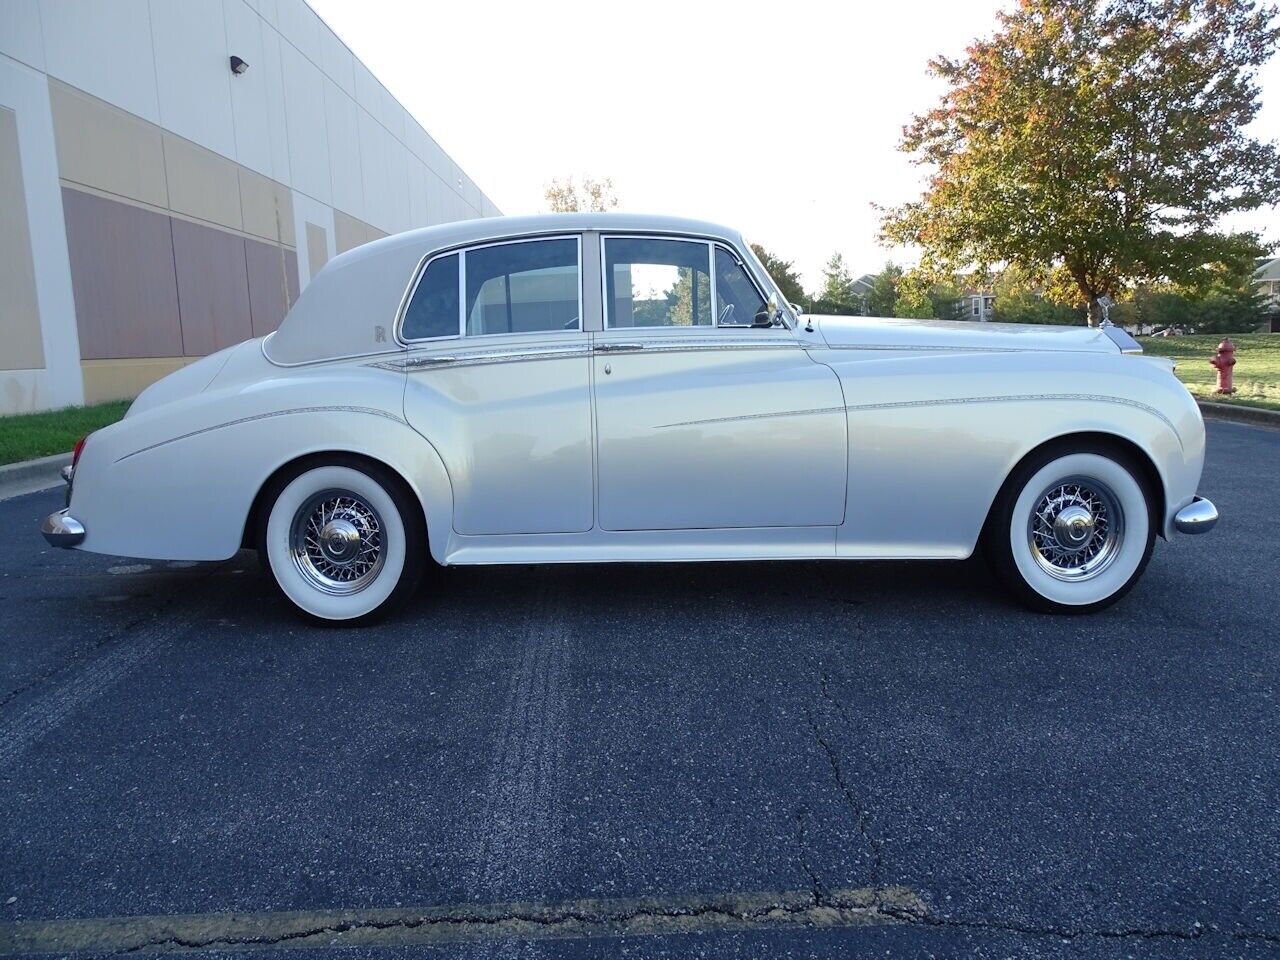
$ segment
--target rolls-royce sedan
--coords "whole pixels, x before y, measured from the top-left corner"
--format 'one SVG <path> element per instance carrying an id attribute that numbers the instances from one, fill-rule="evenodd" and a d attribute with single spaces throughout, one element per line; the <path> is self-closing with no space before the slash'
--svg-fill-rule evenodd
<path id="1" fill-rule="evenodd" d="M 1120 329 L 805 315 L 786 302 L 738 232 L 706 222 L 619 214 L 562 214 L 451 223 L 380 239 L 335 258 L 310 282 L 277 331 L 201 359 L 144 390 L 122 421 L 91 434 L 76 450 L 66 507 L 43 521 L 44 536 L 58 546 L 147 559 L 217 560 L 254 547 L 283 596 L 308 619 L 352 623 L 384 614 L 414 591 L 426 564 L 797 559 L 963 559 L 981 548 L 1001 581 L 1023 602 L 1043 612 L 1092 612 L 1121 598 L 1144 572 L 1156 537 L 1207 531 L 1218 520 L 1213 504 L 1197 495 L 1206 441 L 1199 410 L 1166 361 L 1149 357 Z"/>

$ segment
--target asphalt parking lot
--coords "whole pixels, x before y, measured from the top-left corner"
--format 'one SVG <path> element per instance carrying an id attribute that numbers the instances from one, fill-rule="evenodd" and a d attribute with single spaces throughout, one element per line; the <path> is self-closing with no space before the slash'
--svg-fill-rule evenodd
<path id="1" fill-rule="evenodd" d="M 36 525 L 63 497 L 55 490 L 0 502 L 0 599 L 0 954 L 188 949 L 222 955 L 277 952 L 382 956 L 1270 956 L 1280 953 L 1280 530 L 1280 431 L 1213 421 L 1203 490 L 1224 515 L 1213 534 L 1159 544 L 1144 580 L 1121 605 L 1093 617 L 1049 618 L 1011 606 L 980 565 L 801 563 L 478 568 L 438 571 L 409 611 L 374 629 L 329 631 L 302 626 L 271 593 L 251 553 L 217 565 L 150 563 L 46 549 Z"/>

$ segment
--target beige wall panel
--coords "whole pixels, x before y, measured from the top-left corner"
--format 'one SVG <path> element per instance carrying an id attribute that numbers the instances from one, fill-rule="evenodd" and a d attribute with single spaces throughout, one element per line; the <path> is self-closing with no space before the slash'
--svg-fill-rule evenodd
<path id="1" fill-rule="evenodd" d="M 174 218 L 173 223 L 173 244 L 184 355 L 193 357 L 205 355 L 250 338 L 252 334 L 248 280 L 244 238 L 220 230 Z"/>
<path id="2" fill-rule="evenodd" d="M 300 294 L 300 286 L 297 251 L 292 248 L 285 248 L 286 276 L 288 286 L 290 307 L 296 302 Z"/>
<path id="3" fill-rule="evenodd" d="M 310 275 L 313 279 L 328 261 L 327 233 L 323 227 L 307 221 L 305 226 L 308 251 L 308 258 Z"/>
<path id="4" fill-rule="evenodd" d="M 82 359 L 167 357 L 183 355 L 170 223 L 172 218 L 130 204 L 64 187 L 62 197 Z"/>
<path id="5" fill-rule="evenodd" d="M 296 255 L 293 250 L 247 238 L 245 242 L 246 263 L 253 337 L 264 336 L 277 328 L 292 302 L 296 299 L 298 282 Z"/>
<path id="6" fill-rule="evenodd" d="M 19 152 L 17 118 L 12 110 L 0 107 L 0 212 L 0 319 L 0 369 L 11 370 L 44 368 L 44 356 L 26 200 Z"/>
<path id="7" fill-rule="evenodd" d="M 275 242 L 294 245 L 294 216 L 291 190 L 276 182 L 241 166 L 239 173 L 241 202 L 245 232 Z"/>
<path id="8" fill-rule="evenodd" d="M 243 229 L 238 168 L 235 163 L 178 136 L 165 132 L 163 136 L 165 160 L 171 210 L 238 230 Z"/>
<path id="9" fill-rule="evenodd" d="M 169 206 L 161 131 L 151 124 L 50 78 L 49 85 L 60 175 L 62 179 L 160 207 Z"/>
<path id="10" fill-rule="evenodd" d="M 163 377 L 192 362 L 192 358 L 177 357 L 173 358 L 159 358 L 82 361 L 82 370 L 86 404 L 100 403 L 112 400 L 133 399 L 145 388 Z"/>
<path id="11" fill-rule="evenodd" d="M 368 242 L 383 238 L 389 235 L 389 234 L 374 227 L 366 223 L 367 239 Z"/>
<path id="12" fill-rule="evenodd" d="M 340 254 L 361 245 L 368 240 L 365 222 L 334 209 L 335 244 L 336 251 Z"/>

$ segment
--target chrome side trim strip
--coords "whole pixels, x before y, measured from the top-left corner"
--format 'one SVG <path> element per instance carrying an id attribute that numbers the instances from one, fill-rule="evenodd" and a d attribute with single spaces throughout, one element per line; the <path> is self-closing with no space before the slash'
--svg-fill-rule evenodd
<path id="1" fill-rule="evenodd" d="M 728 341 L 718 337 L 713 339 L 696 339 L 675 338 L 638 342 L 597 342 L 593 348 L 585 344 L 558 346 L 459 351 L 441 353 L 419 354 L 368 364 L 378 368 L 400 372 L 492 364 L 567 358 L 595 353 L 603 354 L 629 352 L 661 353 L 713 350 L 801 349 L 803 345 L 792 341 L 743 339 Z"/>
<path id="2" fill-rule="evenodd" d="M 369 407 L 338 405 L 286 409 L 244 417 L 192 431 L 135 450 L 117 459 L 118 463 L 135 456 L 169 444 L 235 425 L 296 414 L 334 412 L 355 413 L 382 417 L 401 424 L 407 424 L 403 418 L 383 410 Z"/>
<path id="3" fill-rule="evenodd" d="M 721 336 L 712 338 L 673 338 L 657 340 L 646 340 L 640 346 L 645 353 L 662 353 L 700 350 L 719 350 L 802 349 L 803 345 L 797 341 L 745 339 L 727 340 Z M 595 348 L 597 352 L 610 352 L 609 341 L 598 341 Z M 636 349 L 636 344 L 626 343 L 625 349 Z"/>
<path id="4" fill-rule="evenodd" d="M 588 355 L 591 349 L 585 344 L 548 346 L 543 348 L 518 347 L 503 349 L 452 351 L 447 353 L 411 354 L 403 358 L 375 363 L 369 365 L 399 372 L 422 370 L 446 367 L 452 368 L 488 364 L 556 359 Z"/>
<path id="5" fill-rule="evenodd" d="M 850 414 L 861 412 L 881 410 L 919 408 L 963 404 L 1041 401 L 1082 401 L 1101 402 L 1122 405 L 1141 410 L 1158 418 L 1166 424 L 1182 444 L 1182 440 L 1173 422 L 1159 410 L 1141 402 L 1123 398 L 1100 395 L 1074 394 L 1032 394 L 997 396 L 949 398 L 926 400 L 890 401 L 880 403 L 852 404 L 841 407 L 829 407 L 793 410 L 686 421 L 655 426 L 655 429 L 799 416 L 810 416 L 845 411 Z"/>
<path id="6" fill-rule="evenodd" d="M 850 405 L 847 409 L 851 412 L 871 410 L 937 406 L 976 403 L 1047 401 L 1079 401 L 1108 403 L 1131 407 L 1153 415 L 1165 423 L 1178 439 L 1181 447 L 1182 440 L 1173 422 L 1159 410 L 1139 401 L 1124 398 L 1102 395 L 1076 394 L 1028 394 L 998 396 L 951 398 L 909 401 L 895 401 L 880 403 Z"/>
<path id="7" fill-rule="evenodd" d="M 658 425 L 653 429 L 662 429 L 674 427 L 696 426 L 712 424 L 758 420 L 774 419 L 786 417 L 811 416 L 835 413 L 846 413 L 846 407 L 827 407 L 752 414 L 738 415 L 726 417 L 687 421 Z"/>
<path id="8" fill-rule="evenodd" d="M 826 346 L 825 349 L 838 350 L 909 352 L 970 353 L 980 352 L 987 353 L 1004 353 L 1045 352 L 1042 350 L 1023 347 L 1004 347 L 921 344 L 836 344 Z M 811 348 L 818 352 L 825 347 L 815 346 Z M 1096 352 L 1094 351 L 1062 351 L 1066 352 Z"/>

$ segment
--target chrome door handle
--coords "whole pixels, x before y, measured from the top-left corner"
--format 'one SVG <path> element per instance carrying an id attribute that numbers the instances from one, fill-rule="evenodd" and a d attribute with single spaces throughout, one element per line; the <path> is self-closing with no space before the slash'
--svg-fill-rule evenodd
<path id="1" fill-rule="evenodd" d="M 643 350 L 645 346 L 641 343 L 627 342 L 608 342 L 604 343 L 596 343 L 595 350 L 602 353 L 621 352 L 631 352 Z"/>

